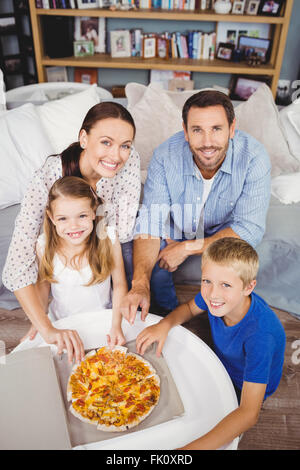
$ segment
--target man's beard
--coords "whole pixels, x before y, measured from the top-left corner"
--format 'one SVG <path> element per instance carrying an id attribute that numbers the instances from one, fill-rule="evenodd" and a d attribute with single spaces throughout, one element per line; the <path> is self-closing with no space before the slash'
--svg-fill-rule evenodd
<path id="1" fill-rule="evenodd" d="M 216 170 L 220 167 L 226 156 L 229 144 L 229 139 L 225 147 L 218 147 L 214 146 L 206 147 L 203 146 L 199 148 L 194 148 L 189 144 L 190 149 L 192 153 L 196 164 L 200 170 L 205 170 L 209 171 Z M 198 152 L 205 151 L 211 151 L 214 150 L 218 152 L 211 161 L 207 161 L 201 154 L 200 156 Z"/>

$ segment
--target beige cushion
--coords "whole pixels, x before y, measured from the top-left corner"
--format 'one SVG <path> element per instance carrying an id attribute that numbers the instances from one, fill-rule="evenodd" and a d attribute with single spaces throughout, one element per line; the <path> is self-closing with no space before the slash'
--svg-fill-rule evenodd
<path id="1" fill-rule="evenodd" d="M 182 122 L 181 113 L 183 105 L 189 97 L 200 90 L 189 90 L 181 92 L 176 92 L 164 90 L 158 85 L 154 83 L 147 87 L 136 83 L 128 83 L 125 89 L 128 102 L 128 109 L 134 118 L 137 130 L 135 142 L 135 146 L 141 158 L 142 182 L 146 177 L 147 168 L 155 148 L 175 133 L 182 129 Z M 263 84 L 247 101 L 242 103 L 235 108 L 237 120 L 237 128 L 250 134 L 264 145 L 268 152 L 272 163 L 272 176 L 299 171 L 299 164 L 290 152 L 280 123 L 279 116 L 271 91 L 267 85 Z"/>
<path id="2" fill-rule="evenodd" d="M 299 163 L 291 154 L 280 123 L 279 114 L 270 89 L 267 85 L 263 84 L 256 91 L 247 101 L 239 105 L 235 108 L 235 112 L 237 121 L 237 128 L 246 132 L 251 135 L 264 145 L 270 156 L 272 167 L 272 176 L 277 176 L 284 173 L 290 173 L 300 170 Z"/>
<path id="3" fill-rule="evenodd" d="M 290 105 L 285 107 L 281 110 L 279 114 L 280 122 L 282 126 L 286 139 L 288 143 L 291 154 L 300 162 L 300 97 Z"/>

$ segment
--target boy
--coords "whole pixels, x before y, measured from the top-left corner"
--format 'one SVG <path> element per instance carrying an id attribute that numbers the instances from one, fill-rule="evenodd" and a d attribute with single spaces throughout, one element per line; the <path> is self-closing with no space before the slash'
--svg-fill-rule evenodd
<path id="1" fill-rule="evenodd" d="M 143 354 L 149 345 L 157 341 L 157 355 L 160 355 L 169 330 L 174 326 L 185 322 L 194 316 L 207 310 L 216 353 L 222 362 L 231 378 L 240 400 L 239 407 L 228 415 L 206 434 L 187 445 L 183 449 L 216 449 L 228 443 L 254 425 L 258 420 L 260 409 L 264 399 L 275 391 L 280 381 L 284 359 L 285 339 L 284 329 L 275 314 L 268 306 L 263 299 L 254 293 L 259 262 L 257 253 L 246 241 L 237 238 L 227 237 L 213 242 L 202 254 L 202 267 L 201 290 L 194 299 L 178 307 L 158 323 L 143 330 L 137 337 L 137 352 Z"/>

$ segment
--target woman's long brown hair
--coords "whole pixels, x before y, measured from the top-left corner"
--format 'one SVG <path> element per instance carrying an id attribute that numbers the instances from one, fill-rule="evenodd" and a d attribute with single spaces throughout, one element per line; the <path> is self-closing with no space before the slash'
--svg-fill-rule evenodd
<path id="1" fill-rule="evenodd" d="M 96 123 L 102 120 L 111 118 L 120 119 L 128 123 L 132 126 L 135 135 L 136 130 L 134 121 L 130 113 L 120 104 L 112 102 L 101 102 L 101 103 L 94 105 L 87 113 L 82 124 L 79 134 L 80 134 L 81 130 L 85 130 L 88 135 L 90 131 L 96 124 Z M 61 155 L 62 165 L 62 176 L 75 176 L 82 177 L 80 169 L 80 157 L 82 150 L 79 141 L 73 143 L 63 151 Z"/>
<path id="2" fill-rule="evenodd" d="M 53 270 L 53 259 L 55 254 L 60 251 L 60 238 L 57 234 L 56 229 L 49 216 L 52 212 L 51 208 L 54 201 L 61 196 L 73 198 L 86 198 L 90 200 L 91 208 L 96 214 L 97 209 L 102 202 L 97 196 L 95 192 L 85 180 L 79 177 L 70 176 L 66 176 L 57 180 L 50 189 L 46 209 L 44 222 L 45 248 L 39 267 L 39 280 L 46 280 L 51 283 L 58 282 L 54 279 Z M 110 275 L 114 265 L 111 239 L 107 236 L 102 235 L 107 233 L 103 217 L 96 216 L 94 223 L 94 227 L 86 242 L 82 252 L 71 260 L 71 264 L 74 269 L 79 269 L 80 262 L 85 255 L 92 270 L 92 277 L 88 284 L 88 286 L 102 282 Z M 98 236 L 100 230 L 101 237 Z"/>

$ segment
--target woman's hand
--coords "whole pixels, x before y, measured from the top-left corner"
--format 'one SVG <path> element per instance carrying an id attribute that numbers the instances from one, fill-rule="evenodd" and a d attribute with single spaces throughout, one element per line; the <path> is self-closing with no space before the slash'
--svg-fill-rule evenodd
<path id="1" fill-rule="evenodd" d="M 61 329 L 57 329 L 52 326 L 43 331 L 39 331 L 44 340 L 49 344 L 55 344 L 58 350 L 57 352 L 60 356 L 65 348 L 67 350 L 68 358 L 71 363 L 74 357 L 76 362 L 80 362 L 85 356 L 84 346 L 80 337 L 76 330 Z"/>
<path id="2" fill-rule="evenodd" d="M 126 341 L 122 331 L 121 327 L 112 327 L 109 334 L 107 336 L 107 341 L 109 348 L 113 349 L 112 348 L 117 345 L 121 345 L 125 344 Z"/>
<path id="3" fill-rule="evenodd" d="M 28 340 L 33 340 L 38 332 L 38 331 L 32 324 L 31 326 L 27 333 L 21 338 L 20 343 L 24 341 L 28 338 L 30 339 Z"/>

